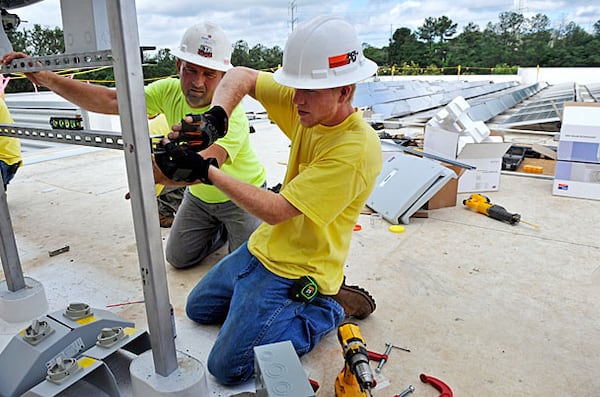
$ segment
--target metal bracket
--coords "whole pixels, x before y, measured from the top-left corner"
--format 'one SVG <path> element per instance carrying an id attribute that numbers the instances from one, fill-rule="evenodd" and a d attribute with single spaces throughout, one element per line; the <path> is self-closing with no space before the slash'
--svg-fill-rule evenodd
<path id="1" fill-rule="evenodd" d="M 84 303 L 70 303 L 64 312 L 64 316 L 74 321 L 90 316 L 93 314 L 89 305 Z"/>
<path id="2" fill-rule="evenodd" d="M 22 339 L 32 345 L 36 345 L 54 332 L 54 330 L 47 321 L 35 319 L 29 327 L 25 331 Z"/>

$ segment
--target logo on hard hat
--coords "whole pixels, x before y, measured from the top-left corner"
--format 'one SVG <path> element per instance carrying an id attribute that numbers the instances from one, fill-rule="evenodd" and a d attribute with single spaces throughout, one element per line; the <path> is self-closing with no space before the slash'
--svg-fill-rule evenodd
<path id="1" fill-rule="evenodd" d="M 354 50 L 354 51 L 340 55 L 333 56 L 328 58 L 329 64 L 329 68 L 335 68 L 339 67 L 344 66 L 357 61 L 358 55 L 358 51 Z"/>
<path id="2" fill-rule="evenodd" d="M 199 45 L 197 52 L 198 55 L 208 58 L 212 58 L 213 56 L 213 46 L 216 42 L 213 40 L 211 35 L 207 35 L 209 36 L 204 36 L 200 39 L 204 42 Z"/>

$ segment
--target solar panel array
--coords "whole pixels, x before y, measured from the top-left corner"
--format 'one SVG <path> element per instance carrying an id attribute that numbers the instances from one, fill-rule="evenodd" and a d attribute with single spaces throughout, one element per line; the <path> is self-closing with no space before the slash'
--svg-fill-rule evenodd
<path id="1" fill-rule="evenodd" d="M 514 106 L 547 86 L 547 83 L 536 83 L 524 86 L 515 81 L 493 83 L 489 81 L 430 81 L 409 80 L 405 81 L 377 81 L 358 84 L 353 102 L 356 107 L 370 107 L 378 119 L 385 120 L 419 114 L 419 117 L 429 118 L 441 107 L 446 105 L 459 96 L 465 98 L 471 106 L 469 113 L 473 120 L 486 121 Z"/>
<path id="2" fill-rule="evenodd" d="M 576 86 L 574 82 L 568 82 L 549 86 L 530 99 L 526 105 L 521 108 L 502 123 L 503 126 L 508 128 L 534 124 L 553 122 L 558 122 L 562 113 L 563 106 L 565 102 L 575 101 L 576 97 Z"/>

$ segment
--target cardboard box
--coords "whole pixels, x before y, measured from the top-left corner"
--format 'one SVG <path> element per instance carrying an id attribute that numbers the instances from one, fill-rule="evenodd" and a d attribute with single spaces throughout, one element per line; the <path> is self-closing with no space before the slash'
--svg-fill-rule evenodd
<path id="1" fill-rule="evenodd" d="M 552 193 L 559 196 L 574 197 L 600 200 L 600 164 L 565 161 L 558 161 L 556 165 L 555 178 L 553 184 L 553 188 Z"/>
<path id="2" fill-rule="evenodd" d="M 434 195 L 429 200 L 424 207 L 424 209 L 430 210 L 442 208 L 453 207 L 457 204 L 458 185 L 460 177 L 467 169 L 454 165 L 444 164 L 443 165 L 451 169 L 456 173 L 457 177 L 456 179 L 451 179 Z"/>
<path id="3" fill-rule="evenodd" d="M 596 103 L 574 102 L 568 102 L 564 104 L 559 142 L 557 153 L 558 160 L 584 162 L 589 162 L 600 163 L 600 104 Z"/>
<path id="4" fill-rule="evenodd" d="M 424 143 L 424 152 L 456 160 L 477 168 L 473 170 L 466 170 L 458 180 L 458 193 L 495 191 L 499 189 L 502 162 L 503 155 L 512 144 L 503 142 L 503 134 L 492 131 L 489 137 L 480 143 L 461 143 L 461 135 L 429 124 L 425 126 Z"/>

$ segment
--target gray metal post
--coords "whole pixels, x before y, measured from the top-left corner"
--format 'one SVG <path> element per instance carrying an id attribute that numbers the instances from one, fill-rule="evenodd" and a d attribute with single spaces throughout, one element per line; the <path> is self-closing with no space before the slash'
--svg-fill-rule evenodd
<path id="1" fill-rule="evenodd" d="M 5 278 L 7 285 L 9 291 L 14 292 L 25 288 L 25 282 L 19 257 L 8 207 L 6 193 L 3 188 L 3 181 L 0 173 L 0 257 Z"/>
<path id="2" fill-rule="evenodd" d="M 165 267 L 155 193 L 148 125 L 144 93 L 137 20 L 134 0 L 107 0 L 107 6 L 116 86 L 118 93 L 118 102 L 121 124 L 134 224 L 147 317 L 155 369 L 158 374 L 166 377 L 178 368 Z"/>

